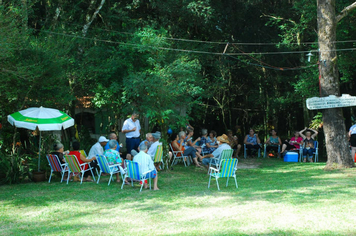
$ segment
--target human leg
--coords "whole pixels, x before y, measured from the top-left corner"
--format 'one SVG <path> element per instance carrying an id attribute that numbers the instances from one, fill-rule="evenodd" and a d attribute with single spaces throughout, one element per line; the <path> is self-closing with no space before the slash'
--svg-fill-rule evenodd
<path id="1" fill-rule="evenodd" d="M 307 151 L 308 150 L 304 148 L 303 151 L 303 162 L 306 162 Z"/>
<path id="2" fill-rule="evenodd" d="M 353 162 L 355 159 L 356 147 L 351 147 L 351 155 Z"/>

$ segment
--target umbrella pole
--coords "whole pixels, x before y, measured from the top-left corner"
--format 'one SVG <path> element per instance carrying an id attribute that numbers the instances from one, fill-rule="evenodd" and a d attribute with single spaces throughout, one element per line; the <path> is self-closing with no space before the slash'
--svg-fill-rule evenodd
<path id="1" fill-rule="evenodd" d="M 40 172 L 40 159 L 41 145 L 41 132 L 40 130 L 39 141 L 39 150 L 38 165 L 38 172 Z"/>

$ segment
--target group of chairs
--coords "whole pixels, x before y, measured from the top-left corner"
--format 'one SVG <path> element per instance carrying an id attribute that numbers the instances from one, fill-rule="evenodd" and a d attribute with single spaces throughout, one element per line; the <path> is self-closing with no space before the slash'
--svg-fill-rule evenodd
<path id="1" fill-rule="evenodd" d="M 108 186 L 111 183 L 113 175 L 119 173 L 121 174 L 122 183 L 121 190 L 126 182 L 125 180 L 129 178 L 133 187 L 134 180 L 139 181 L 141 186 L 140 193 L 144 184 L 147 180 L 146 175 L 155 170 L 149 170 L 148 172 L 142 173 L 140 170 L 140 164 L 136 162 L 128 160 L 125 160 L 125 168 L 122 168 L 120 164 L 109 165 L 105 156 L 101 155 L 97 155 L 96 160 L 97 160 L 100 171 L 96 169 L 95 170 L 98 177 L 97 184 L 99 184 L 100 178 L 103 173 L 110 175 Z M 62 164 L 57 155 L 51 154 L 46 155 L 50 168 L 51 166 L 51 171 L 49 179 L 49 183 L 50 183 L 53 172 L 59 172 L 61 175 L 61 182 L 63 182 L 64 175 L 67 173 L 67 183 L 68 185 L 71 173 L 80 173 L 80 181 L 82 185 L 82 183 L 85 172 L 90 171 L 93 177 L 94 181 L 96 181 L 93 170 L 95 169 L 89 165 L 91 163 L 80 163 L 75 155 L 63 155 L 66 163 Z M 161 167 L 164 168 L 163 157 L 163 149 L 161 144 L 157 148 L 154 158 L 154 163 L 160 163 Z M 79 151 L 85 156 L 87 156 L 84 150 Z M 149 186 L 151 190 L 151 180 L 149 177 Z"/>
<path id="2" fill-rule="evenodd" d="M 290 152 L 297 152 L 298 154 L 299 163 L 300 162 L 302 162 L 303 154 L 303 148 L 305 147 L 303 143 L 303 146 L 299 149 L 292 149 L 287 151 Z M 314 146 L 315 150 L 313 153 L 314 158 L 315 162 L 318 162 L 318 141 L 314 141 Z M 264 148 L 263 157 L 266 158 L 267 154 L 266 147 L 267 149 L 267 144 L 264 144 Z M 245 143 L 244 145 L 244 157 L 246 160 L 247 156 L 247 149 Z M 258 149 L 258 157 L 262 156 L 261 155 L 261 149 Z M 278 145 L 278 153 L 280 153 L 281 149 L 281 147 L 282 146 Z"/>
<path id="3" fill-rule="evenodd" d="M 228 186 L 229 178 L 233 177 L 235 181 L 236 188 L 238 188 L 236 177 L 236 173 L 237 168 L 238 160 L 237 158 L 232 158 L 233 153 L 234 149 L 227 149 L 222 151 L 220 158 L 212 158 L 212 159 L 209 165 L 209 172 L 208 170 L 209 177 L 208 188 L 210 188 L 211 178 L 215 178 L 217 185 L 218 190 L 220 190 L 218 179 L 221 178 L 227 178 L 226 187 Z M 184 156 L 183 151 L 175 151 L 172 147 L 170 143 L 169 145 L 173 155 L 172 166 L 175 165 L 180 161 L 184 162 L 185 167 L 189 166 L 192 161 L 191 156 Z"/>

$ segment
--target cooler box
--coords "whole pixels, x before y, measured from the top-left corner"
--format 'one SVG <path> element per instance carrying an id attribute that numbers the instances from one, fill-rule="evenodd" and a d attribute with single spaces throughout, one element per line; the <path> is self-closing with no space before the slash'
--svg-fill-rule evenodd
<path id="1" fill-rule="evenodd" d="M 287 152 L 284 157 L 284 162 L 298 162 L 299 160 L 299 154 L 295 152 Z"/>

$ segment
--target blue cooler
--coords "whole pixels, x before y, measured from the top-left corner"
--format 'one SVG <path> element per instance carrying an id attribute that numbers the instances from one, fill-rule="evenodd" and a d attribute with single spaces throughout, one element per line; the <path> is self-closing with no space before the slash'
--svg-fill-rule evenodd
<path id="1" fill-rule="evenodd" d="M 284 157 L 284 162 L 298 162 L 299 160 L 299 154 L 296 152 L 287 152 Z"/>

